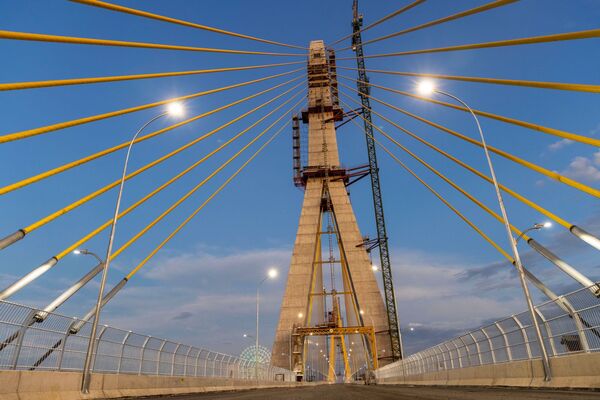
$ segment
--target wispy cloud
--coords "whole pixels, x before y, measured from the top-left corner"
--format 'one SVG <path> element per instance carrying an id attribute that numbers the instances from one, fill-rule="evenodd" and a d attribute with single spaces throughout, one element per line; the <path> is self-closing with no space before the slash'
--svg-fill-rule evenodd
<path id="1" fill-rule="evenodd" d="M 575 142 L 569 139 L 563 139 L 558 141 L 557 141 L 549 145 L 548 148 L 551 151 L 557 151 L 574 143 Z"/>
<path id="2" fill-rule="evenodd" d="M 575 179 L 579 179 L 585 181 L 595 182 L 600 181 L 600 151 L 594 153 L 591 157 L 578 156 L 573 159 L 568 166 L 562 173 L 562 174 Z"/>
<path id="3" fill-rule="evenodd" d="M 417 252 L 406 249 L 395 249 L 393 263 L 395 270 L 395 288 L 401 324 L 405 333 L 404 340 L 407 348 L 410 352 L 430 346 L 480 325 L 490 318 L 498 318 L 521 310 L 524 306 L 515 294 L 519 287 L 512 280 L 510 269 L 500 262 L 484 267 L 462 260 L 455 256 L 442 254 L 434 255 L 423 252 Z M 502 282 L 504 287 L 481 287 L 490 282 Z"/>
<path id="4" fill-rule="evenodd" d="M 285 279 L 292 250 L 288 248 L 275 248 L 242 250 L 213 247 L 201 245 L 194 250 L 186 252 L 167 251 L 130 283 L 106 308 L 106 323 L 121 328 L 222 351 L 237 354 L 250 343 L 243 340 L 242 333 L 255 330 L 255 295 L 256 284 L 271 266 L 277 266 L 281 273 L 281 279 Z M 261 286 L 261 344 L 270 347 L 282 297 L 284 282 L 278 281 Z"/>

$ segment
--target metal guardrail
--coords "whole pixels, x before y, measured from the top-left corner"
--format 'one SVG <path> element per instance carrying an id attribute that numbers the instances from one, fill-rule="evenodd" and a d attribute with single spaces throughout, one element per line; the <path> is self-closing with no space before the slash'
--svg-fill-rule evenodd
<path id="1" fill-rule="evenodd" d="M 376 374 L 378 379 L 414 375 L 460 368 L 540 358 L 539 348 L 529 312 L 527 311 L 500 320 L 409 356 L 404 359 L 377 369 Z M 569 354 L 600 351 L 600 301 L 593 293 L 595 286 L 588 288 L 583 288 L 539 305 L 535 307 L 546 346 L 551 357 Z"/>
<path id="2" fill-rule="evenodd" d="M 265 364 L 259 364 L 257 369 L 253 361 L 222 353 L 106 326 L 101 326 L 97 334 L 97 346 L 92 364 L 93 372 L 173 376 L 204 377 L 220 377 L 240 379 L 278 380 L 293 381 L 293 372 Z M 75 333 L 72 328 L 81 324 L 81 320 L 49 312 L 43 321 L 39 322 L 34 317 L 39 310 L 23 305 L 0 301 L 0 369 L 74 371 L 81 371 L 83 367 L 92 323 L 87 322 Z"/>

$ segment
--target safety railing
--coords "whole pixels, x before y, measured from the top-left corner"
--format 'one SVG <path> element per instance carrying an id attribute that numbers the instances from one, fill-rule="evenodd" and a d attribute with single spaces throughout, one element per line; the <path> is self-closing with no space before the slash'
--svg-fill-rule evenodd
<path id="1" fill-rule="evenodd" d="M 530 313 L 526 311 L 500 320 L 409 356 L 401 360 L 378 369 L 375 376 L 380 379 L 421 374 L 459 368 L 539 358 L 540 352 Z M 569 354 L 600 351 L 600 300 L 593 294 L 595 286 L 575 291 L 539 305 L 535 308 L 548 354 L 552 357 Z"/>
<path id="2" fill-rule="evenodd" d="M 292 373 L 287 370 L 226 354 L 103 325 L 98 328 L 96 350 L 92 364 L 93 371 L 105 373 L 200 377 L 219 377 L 239 379 L 278 380 L 292 381 Z M 83 367 L 92 323 L 49 312 L 43 319 L 39 318 L 40 313 L 37 309 L 18 304 L 0 301 L 0 369 L 74 371 L 81 371 Z"/>

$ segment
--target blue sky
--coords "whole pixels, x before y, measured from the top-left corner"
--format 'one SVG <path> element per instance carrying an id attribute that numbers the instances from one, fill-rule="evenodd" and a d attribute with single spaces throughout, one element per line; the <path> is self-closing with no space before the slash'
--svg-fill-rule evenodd
<path id="1" fill-rule="evenodd" d="M 254 286 L 272 265 L 287 271 L 303 194 L 291 184 L 291 130 L 287 131 L 141 271 L 105 310 L 104 323 L 237 354 L 243 348 L 242 333 L 254 329 Z M 400 320 L 406 333 L 404 338 L 409 352 L 487 320 L 524 309 L 516 277 L 493 249 L 380 150 L 381 176 Z M 2 40 L 0 82 L 12 82 L 186 70 L 294 61 L 296 58 L 234 55 L 12 41 Z M 0 93 L 3 108 L 1 135 L 236 83 L 292 69 L 283 67 L 263 70 L 18 91 Z M 136 2 L 123 0 L 120 4 L 212 26 L 293 44 L 308 45 L 310 40 L 322 39 L 330 43 L 350 32 L 351 0 L 293 2 L 276 0 L 201 2 L 174 0 Z M 519 79 L 599 84 L 600 72 L 597 39 L 368 60 L 368 68 Z M 5 30 L 207 47 L 287 52 L 291 50 L 62 1 L 5 1 L 0 1 L 0 26 Z M 365 54 L 372 54 L 532 36 L 597 28 L 600 12 L 594 0 L 557 1 L 529 0 L 367 46 Z M 465 99 L 476 108 L 588 136 L 600 136 L 599 99 L 597 94 L 442 81 L 440 87 Z M 2 186 L 128 140 L 138 127 L 158 111 L 153 109 L 0 145 L 0 182 Z M 117 178 L 124 153 L 116 153 L 62 174 L 0 197 L 0 236 L 11 233 Z M 597 188 L 600 181 L 600 153 L 592 146 L 560 142 L 560 138 L 487 119 L 481 119 L 490 144 Z M 110 217 L 116 191 L 111 192 L 43 227 L 0 254 L 0 282 L 4 287 Z M 594 234 L 600 234 L 600 209 L 596 199 L 494 155 L 499 181 Z M 279 112 L 252 132 L 125 218 L 119 225 L 116 246 L 123 243 L 277 117 Z M 108 284 L 115 284 L 196 207 L 243 161 L 239 160 L 115 260 Z M 269 107 L 127 183 L 123 204 L 128 205 L 266 113 Z M 280 90 L 138 145 L 134 150 L 130 168 L 137 168 L 274 96 Z M 92 266 L 92 260 L 71 256 L 11 300 L 36 305 L 45 304 Z M 493 188 L 376 118 L 375 123 L 493 208 L 495 204 Z M 485 2 L 431 0 L 363 34 L 366 40 L 476 6 Z M 593 279 L 599 279 L 597 253 L 556 226 L 534 236 Z M 485 162 L 481 150 L 376 104 L 377 111 L 485 172 Z M 390 148 L 506 249 L 503 227 L 389 143 Z M 474 125 L 466 114 L 374 89 L 372 95 L 474 137 Z M 285 282 L 284 276 L 263 286 L 262 343 L 270 347 Z M 279 79 L 197 99 L 187 105 L 191 115 L 204 112 L 289 79 Z M 343 165 L 350 167 L 367 162 L 363 134 L 349 123 L 338 134 Z M 576 285 L 546 261 L 522 247 L 526 264 L 558 293 L 576 289 Z M 351 187 L 351 197 L 363 234 L 374 236 L 370 188 L 366 180 Z M 507 195 L 506 200 L 512 223 L 523 229 L 545 218 Z M 362 1 L 361 7 L 367 25 L 408 2 Z M 97 285 L 92 284 L 59 310 L 66 315 L 82 315 L 91 306 Z M 372 83 L 409 91 L 414 88 L 414 79 L 371 74 Z M 102 254 L 109 232 L 104 232 L 85 246 Z M 164 119 L 152 126 L 157 129 L 169 124 Z M 340 61 L 340 65 L 354 67 L 353 61 Z"/>

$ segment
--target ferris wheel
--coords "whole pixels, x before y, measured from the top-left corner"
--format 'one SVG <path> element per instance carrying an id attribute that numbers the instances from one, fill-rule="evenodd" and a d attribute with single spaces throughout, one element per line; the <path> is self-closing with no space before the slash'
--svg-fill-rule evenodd
<path id="1" fill-rule="evenodd" d="M 258 363 L 269 364 L 271 358 L 271 354 L 270 350 L 263 346 L 257 346 L 252 345 L 244 349 L 241 354 L 240 358 L 254 362 L 258 361 Z"/>

